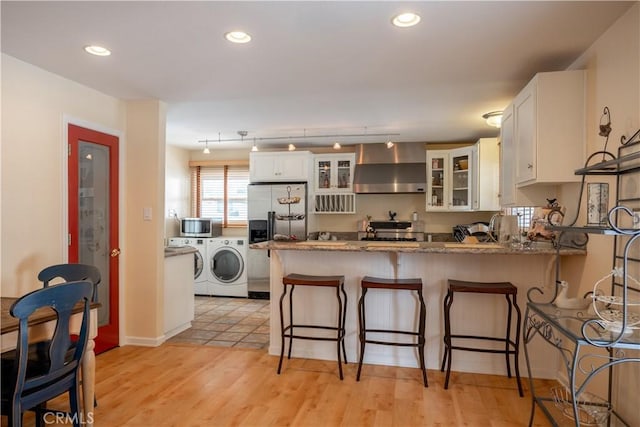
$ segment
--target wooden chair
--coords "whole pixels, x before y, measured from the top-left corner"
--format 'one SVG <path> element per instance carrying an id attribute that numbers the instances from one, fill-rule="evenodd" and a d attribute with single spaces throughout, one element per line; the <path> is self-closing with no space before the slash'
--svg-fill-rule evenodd
<path id="1" fill-rule="evenodd" d="M 67 263 L 69 264 L 58 264 L 47 267 L 40 271 L 38 275 L 38 280 L 42 282 L 44 287 L 48 287 L 53 280 L 60 277 L 65 282 L 89 280 L 93 285 L 94 289 L 92 297 L 92 301 L 97 301 L 97 287 L 101 280 L 101 275 L 99 269 L 92 265 Z"/>
<path id="2" fill-rule="evenodd" d="M 58 278 L 63 279 L 65 282 L 89 280 L 93 285 L 92 303 L 97 301 L 97 287 L 101 281 L 101 275 L 99 269 L 93 265 L 74 263 L 67 263 L 48 266 L 39 272 L 38 276 L 38 280 L 43 282 L 43 287 L 49 287 L 52 281 Z M 30 358 L 32 361 L 42 357 L 43 347 L 49 344 L 45 342 L 32 345 L 30 352 Z M 97 400 L 94 395 L 94 406 L 97 406 Z M 8 357 L 3 353 L 2 358 Z M 9 357 L 13 357 L 11 354 Z"/>
<path id="3" fill-rule="evenodd" d="M 2 384 L 1 393 L 2 413 L 8 415 L 10 427 L 21 427 L 24 410 L 35 409 L 38 415 L 44 403 L 64 393 L 69 393 L 71 416 L 74 426 L 79 426 L 81 421 L 80 406 L 78 397 L 80 364 L 86 348 L 88 338 L 90 313 L 90 303 L 94 285 L 88 280 L 61 284 L 36 290 L 27 294 L 16 301 L 10 309 L 10 314 L 19 320 L 18 338 L 15 360 L 2 359 Z M 56 323 L 54 333 L 47 349 L 47 363 L 29 363 L 28 319 L 36 310 L 50 308 Z M 70 320 L 74 308 L 78 303 L 82 303 L 82 316 L 80 332 L 73 346 L 70 332 Z M 37 419 L 38 425 L 40 421 L 39 415 Z"/>

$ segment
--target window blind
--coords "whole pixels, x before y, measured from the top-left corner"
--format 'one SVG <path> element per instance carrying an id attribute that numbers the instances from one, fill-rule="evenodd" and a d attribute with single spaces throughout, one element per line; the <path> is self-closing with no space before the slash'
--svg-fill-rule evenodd
<path id="1" fill-rule="evenodd" d="M 208 167 L 198 166 L 192 169 L 192 209 L 195 216 L 211 218 L 222 222 L 224 227 L 247 226 L 247 188 L 249 181 L 249 171 L 247 166 L 222 166 Z"/>

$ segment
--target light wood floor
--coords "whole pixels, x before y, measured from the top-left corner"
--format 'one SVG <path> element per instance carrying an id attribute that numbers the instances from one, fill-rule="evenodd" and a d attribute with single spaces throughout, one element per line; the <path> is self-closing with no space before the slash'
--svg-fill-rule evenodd
<path id="1" fill-rule="evenodd" d="M 449 390 L 443 390 L 444 375 L 438 371 L 428 371 L 429 388 L 424 389 L 419 369 L 364 365 L 360 383 L 355 381 L 356 364 L 346 365 L 344 382 L 339 380 L 335 362 L 298 359 L 285 360 L 282 375 L 276 375 L 278 358 L 261 350 L 212 347 L 178 343 L 166 344 L 156 348 L 128 346 L 112 350 L 97 357 L 97 407 L 94 414 L 96 427 L 137 426 L 236 426 L 418 426 L 527 426 L 531 402 L 529 392 L 522 399 L 518 395 L 515 380 L 504 377 L 453 372 Z M 535 426 L 549 426 L 540 413 L 536 413 Z M 64 401 L 58 400 L 49 406 L 64 408 Z M 528 380 L 523 377 L 523 384 L 528 391 Z"/>

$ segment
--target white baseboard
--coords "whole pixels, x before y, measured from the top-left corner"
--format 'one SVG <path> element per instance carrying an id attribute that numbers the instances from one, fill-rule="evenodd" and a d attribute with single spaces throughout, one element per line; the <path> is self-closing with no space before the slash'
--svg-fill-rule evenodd
<path id="1" fill-rule="evenodd" d="M 124 343 L 121 345 L 132 345 L 148 347 L 155 347 L 159 346 L 166 341 L 166 338 L 163 334 L 162 336 L 154 338 L 125 336 Z"/>
<path id="2" fill-rule="evenodd" d="M 192 326 L 191 322 L 189 321 L 172 329 L 164 334 L 164 339 L 165 341 L 174 336 L 188 329 Z"/>

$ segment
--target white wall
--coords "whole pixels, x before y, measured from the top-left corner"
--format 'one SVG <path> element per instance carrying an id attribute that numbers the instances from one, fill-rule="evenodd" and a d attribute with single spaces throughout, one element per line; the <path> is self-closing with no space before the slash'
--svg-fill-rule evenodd
<path id="1" fill-rule="evenodd" d="M 65 117 L 93 124 L 100 128 L 122 133 L 125 126 L 125 106 L 123 102 L 3 54 L 2 59 L 2 210 L 1 214 L 2 226 L 1 290 L 3 296 L 18 296 L 41 286 L 36 278 L 38 272 L 46 266 L 67 261 L 66 230 L 66 192 L 63 181 L 66 174 L 66 143 L 63 139 L 64 130 L 63 121 Z"/>
<path id="2" fill-rule="evenodd" d="M 604 107 L 608 106 L 611 112 L 612 127 L 607 150 L 617 155 L 621 135 L 629 137 L 640 128 L 640 4 L 636 4 L 598 39 L 570 68 L 587 70 L 587 154 L 604 149 L 604 138 L 598 135 L 598 127 Z M 578 257 L 567 257 L 562 266 L 562 271 L 568 281 L 572 283 L 577 294 L 581 294 L 592 289 L 594 283 L 610 271 L 612 263 L 613 238 L 604 236 L 591 235 L 588 247 L 588 255 L 582 259 Z M 640 393 L 640 362 L 622 366 L 617 372 L 617 409 L 630 425 L 640 425 L 640 412 L 637 405 L 637 397 Z M 586 223 L 586 202 L 582 200 L 578 225 Z M 610 184 L 610 196 L 609 207 L 612 207 L 615 199 L 613 180 L 608 180 Z M 601 177 L 589 177 L 590 182 L 608 182 Z M 627 352 L 627 356 L 640 357 L 640 352 Z M 571 189 L 567 186 L 566 193 L 571 194 Z"/>
<path id="3" fill-rule="evenodd" d="M 120 135 L 120 213 L 120 276 L 121 344 L 127 343 L 127 336 L 139 337 L 152 344 L 161 342 L 163 314 L 162 308 L 163 258 L 165 140 L 164 105 L 156 101 L 122 101 L 3 54 L 2 59 L 2 79 L 1 216 L 2 225 L 1 246 L 1 291 L 3 296 L 18 296 L 42 286 L 37 280 L 37 273 L 46 266 L 67 261 L 66 146 L 65 120 L 109 133 Z M 142 221 L 142 207 L 152 207 L 153 221 Z"/>
<path id="4" fill-rule="evenodd" d="M 180 231 L 179 226 L 179 222 L 176 218 L 169 215 L 169 210 L 174 211 L 178 218 L 181 218 L 190 216 L 190 173 L 188 163 L 190 159 L 191 151 L 173 146 L 166 146 L 165 196 L 165 210 L 164 215 L 165 221 L 164 238 L 179 236 Z"/>

